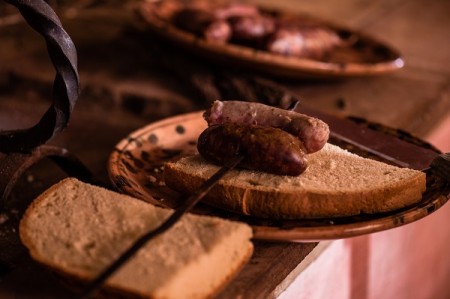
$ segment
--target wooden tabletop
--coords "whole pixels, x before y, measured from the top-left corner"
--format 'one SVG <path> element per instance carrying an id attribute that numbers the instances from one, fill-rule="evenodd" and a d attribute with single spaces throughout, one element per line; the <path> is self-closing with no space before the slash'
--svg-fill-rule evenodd
<path id="1" fill-rule="evenodd" d="M 450 128 L 450 64 L 448 30 L 450 26 L 450 5 L 449 1 L 387 0 L 363 3 L 357 0 L 300 2 L 293 0 L 283 0 L 276 3 L 279 7 L 308 13 L 370 34 L 398 49 L 404 56 L 406 66 L 393 74 L 383 76 L 321 81 L 303 80 L 278 82 L 304 99 L 303 104 L 309 108 L 339 116 L 357 116 L 392 127 L 403 129 L 419 137 L 430 141 L 446 152 L 450 150 L 450 139 L 447 133 Z M 147 51 L 142 42 L 133 39 L 133 27 L 127 26 L 135 21 L 135 15 L 126 9 L 120 11 L 106 7 L 98 7 L 91 10 L 59 6 L 57 11 L 78 49 L 82 91 L 68 129 L 54 139 L 50 143 L 66 147 L 83 161 L 100 181 L 109 185 L 106 169 L 107 159 L 115 144 L 129 133 L 153 121 L 172 115 L 204 108 L 205 103 L 192 98 L 189 88 L 179 84 L 170 73 L 160 70 L 146 55 Z M 0 130 L 23 128 L 34 124 L 48 107 L 54 73 L 43 42 L 27 25 L 21 23 L 18 15 L 0 5 L 0 115 Z M 27 172 L 12 193 L 10 209 L 0 215 L 0 298 L 55 298 L 68 297 L 71 293 L 50 274 L 32 262 L 18 240 L 17 227 L 21 212 L 33 198 L 65 175 L 50 163 L 42 162 Z M 242 273 L 225 289 L 219 298 L 269 298 L 278 296 L 308 263 L 326 247 L 327 243 L 275 243 L 255 241 L 255 255 Z M 252 2 L 274 5 L 273 1 L 252 0 Z"/>

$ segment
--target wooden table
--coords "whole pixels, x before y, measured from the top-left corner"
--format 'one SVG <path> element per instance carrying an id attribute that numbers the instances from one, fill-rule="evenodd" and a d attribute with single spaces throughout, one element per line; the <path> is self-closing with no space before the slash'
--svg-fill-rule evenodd
<path id="1" fill-rule="evenodd" d="M 304 106 L 338 116 L 358 116 L 392 127 L 400 128 L 431 142 L 445 152 L 450 150 L 450 99 L 448 95 L 450 90 L 450 40 L 448 36 L 450 5 L 449 1 L 434 1 L 406 0 L 366 2 L 356 0 L 299 2 L 292 0 L 283 0 L 276 3 L 280 7 L 302 11 L 369 33 L 399 49 L 404 55 L 407 67 L 391 75 L 344 80 L 280 82 L 302 98 Z M 97 178 L 108 184 L 106 163 L 113 146 L 130 132 L 152 121 L 171 115 L 204 108 L 205 104 L 187 96 L 191 91 L 176 83 L 170 73 L 160 72 L 146 55 L 146 50 L 140 42 L 132 39 L 127 24 L 134 22 L 134 16 L 125 9 L 119 13 L 106 7 L 77 14 L 77 10 L 64 10 L 62 6 L 59 12 L 65 26 L 78 48 L 82 92 L 68 129 L 50 142 L 70 149 L 92 170 Z M 247 267 L 219 297 L 224 298 L 268 298 L 280 296 L 284 298 L 325 298 L 324 294 L 335 294 L 334 298 L 368 298 L 373 294 L 380 294 L 380 285 L 369 278 L 384 271 L 382 260 L 392 263 L 403 263 L 406 269 L 427 263 L 439 268 L 432 282 L 426 282 L 426 291 L 416 298 L 446 298 L 450 296 L 444 282 L 450 275 L 450 260 L 446 253 L 450 248 L 450 234 L 441 226 L 448 225 L 449 206 L 418 223 L 384 233 L 341 241 L 313 243 L 283 243 L 255 242 L 255 254 Z M 10 25 L 0 22 L 0 130 L 29 126 L 35 122 L 48 107 L 53 73 L 42 40 L 24 24 Z M 57 298 L 70 296 L 67 290 L 51 275 L 32 262 L 17 237 L 17 224 L 24 207 L 38 194 L 65 175 L 46 161 L 28 171 L 12 194 L 15 206 L 2 215 L 0 238 L 0 298 Z M 398 291 L 412 293 L 416 284 L 414 279 L 425 278 L 432 270 L 430 265 L 421 276 L 410 275 L 405 271 L 390 270 L 389 278 L 396 282 L 384 287 L 386 298 Z M 416 247 L 415 255 L 407 257 L 405 244 Z M 432 242 L 434 250 L 427 250 L 424 242 Z M 271 1 L 251 0 L 255 2 L 274 5 Z M 422 257 L 421 264 L 416 263 L 416 257 Z M 19 18 L 8 18 L 13 24 Z M 435 238 L 426 238 L 430 234 L 435 234 Z"/>

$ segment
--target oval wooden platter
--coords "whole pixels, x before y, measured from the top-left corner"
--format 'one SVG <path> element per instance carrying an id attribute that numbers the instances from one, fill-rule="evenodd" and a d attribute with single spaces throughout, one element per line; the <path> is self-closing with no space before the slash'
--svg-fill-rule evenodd
<path id="1" fill-rule="evenodd" d="M 390 46 L 366 34 L 323 21 L 308 15 L 288 15 L 293 18 L 313 21 L 335 32 L 341 39 L 341 44 L 328 53 L 324 59 L 319 60 L 286 56 L 231 43 L 224 44 L 208 41 L 187 31 L 180 29 L 171 23 L 173 13 L 193 1 L 173 0 L 161 0 L 159 1 L 148 1 L 139 6 L 138 12 L 153 33 L 171 42 L 180 48 L 180 53 L 187 51 L 196 55 L 232 68 L 243 68 L 274 76 L 290 78 L 339 78 L 385 74 L 399 69 L 404 66 L 404 62 L 399 52 Z M 260 8 L 260 10 L 274 15 L 286 15 L 288 13 L 272 9 Z M 225 1 L 215 0 L 206 2 L 212 6 Z"/>
<path id="2" fill-rule="evenodd" d="M 183 156 L 196 153 L 196 143 L 198 136 L 206 127 L 206 123 L 202 117 L 202 112 L 195 112 L 165 119 L 148 125 L 132 133 L 126 138 L 119 142 L 111 154 L 108 165 L 109 176 L 113 184 L 119 191 L 159 206 L 170 208 L 176 208 L 184 197 L 164 185 L 163 175 L 165 162 L 175 160 Z M 440 208 L 449 198 L 441 193 L 444 183 L 427 173 L 427 190 L 420 202 L 406 208 L 387 213 L 336 218 L 285 220 L 263 219 L 241 215 L 211 207 L 200 203 L 193 212 L 201 214 L 211 215 L 248 223 L 253 227 L 255 239 L 294 241 L 313 241 L 346 238 L 385 230 L 411 223 L 428 215 Z"/>

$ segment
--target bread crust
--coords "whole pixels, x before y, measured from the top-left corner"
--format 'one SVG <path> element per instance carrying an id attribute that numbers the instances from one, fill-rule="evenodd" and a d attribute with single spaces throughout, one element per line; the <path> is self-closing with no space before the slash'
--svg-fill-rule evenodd
<path id="1" fill-rule="evenodd" d="M 46 263 L 36 259 L 39 264 L 54 274 L 62 283 L 75 292 L 80 292 L 87 284 L 90 278 L 70 274 L 54 266 L 51 266 Z M 244 255 L 240 263 L 233 268 L 229 268 L 229 272 L 220 285 L 214 290 L 204 299 L 210 298 L 214 298 L 223 291 L 228 284 L 236 277 L 249 261 L 253 255 L 254 249 L 253 243 L 249 242 L 245 250 Z M 96 298 L 102 299 L 110 298 L 137 299 L 154 299 L 154 297 L 145 294 L 135 293 L 116 287 L 105 284 L 94 297 Z"/>
<path id="2" fill-rule="evenodd" d="M 406 176 L 394 182 L 386 181 L 383 185 L 370 189 L 357 186 L 343 190 L 333 187 L 331 183 L 328 185 L 324 174 L 323 188 L 311 187 L 306 184 L 301 184 L 297 187 L 293 186 L 287 187 L 290 181 L 294 185 L 299 182 L 297 177 L 279 176 L 267 174 L 263 175 L 245 170 L 234 170 L 219 182 L 204 198 L 204 202 L 217 207 L 235 212 L 253 216 L 276 219 L 316 218 L 349 216 L 361 214 L 369 214 L 385 212 L 403 208 L 420 200 L 426 188 L 426 174 L 419 171 L 402 169 L 401 174 Z M 166 163 L 164 173 L 165 183 L 171 188 L 183 193 L 192 193 L 199 188 L 202 183 L 220 166 L 212 165 L 199 157 L 182 162 Z M 376 163 L 380 163 L 380 167 L 386 168 L 386 172 L 397 168 L 383 163 L 370 160 Z M 355 163 L 359 163 L 369 160 L 353 155 L 349 161 L 355 159 Z M 270 185 L 275 179 L 285 184 L 280 187 Z M 323 179 L 318 175 L 317 180 Z"/>

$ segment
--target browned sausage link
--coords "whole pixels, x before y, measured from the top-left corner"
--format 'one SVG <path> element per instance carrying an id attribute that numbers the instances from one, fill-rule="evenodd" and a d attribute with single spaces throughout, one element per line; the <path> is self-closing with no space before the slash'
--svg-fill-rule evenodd
<path id="1" fill-rule="evenodd" d="M 178 11 L 173 15 L 172 22 L 178 27 L 210 41 L 221 42 L 227 42 L 231 36 L 231 27 L 225 20 L 216 19 L 213 13 L 199 8 L 186 8 Z"/>
<path id="2" fill-rule="evenodd" d="M 300 174 L 306 170 L 307 166 L 307 157 L 303 149 L 303 145 L 301 141 L 290 134 L 279 129 L 252 125 L 229 123 L 221 125 L 214 125 L 207 128 L 199 137 L 197 147 L 200 154 L 208 160 L 214 163 L 222 165 L 237 155 L 244 154 L 244 160 L 238 165 L 243 168 L 267 172 L 282 175 L 290 175 L 295 176 Z"/>
<path id="3" fill-rule="evenodd" d="M 258 15 L 260 13 L 258 8 L 255 6 L 250 4 L 240 3 L 232 3 L 219 7 L 214 10 L 214 14 L 217 19 L 227 19 L 233 17 L 245 17 Z"/>
<path id="4" fill-rule="evenodd" d="M 204 116 L 209 125 L 227 123 L 238 123 L 259 125 L 262 126 L 279 128 L 290 133 L 300 139 L 303 143 L 307 153 L 315 152 L 321 149 L 326 143 L 329 137 L 329 128 L 327 124 L 320 120 L 294 111 L 290 111 L 254 102 L 230 101 L 215 101 L 210 109 L 205 112 Z"/>
<path id="5" fill-rule="evenodd" d="M 266 37 L 274 32 L 275 28 L 275 20 L 269 16 L 259 15 L 254 16 L 243 16 L 233 17 L 228 20 L 231 25 L 232 31 L 232 40 L 235 42 L 242 42 L 249 41 L 253 42 L 257 44 L 262 44 Z"/>
<path id="6" fill-rule="evenodd" d="M 266 49 L 270 52 L 288 56 L 305 57 L 305 46 L 306 42 L 304 36 L 299 32 L 290 30 L 280 29 L 275 32 L 267 41 Z"/>
<path id="7" fill-rule="evenodd" d="M 209 24 L 205 29 L 203 33 L 204 38 L 209 41 L 211 41 L 223 43 L 228 42 L 232 35 L 232 30 L 230 26 L 226 21 L 222 20 L 215 20 L 215 21 Z"/>
<path id="8" fill-rule="evenodd" d="M 268 40 L 266 47 L 268 51 L 289 56 L 304 57 L 316 59 L 321 59 L 333 48 L 339 43 L 339 38 L 337 34 L 328 29 L 316 26 L 305 26 L 303 27 L 299 26 L 297 27 L 291 27 L 281 28 L 274 33 Z"/>

